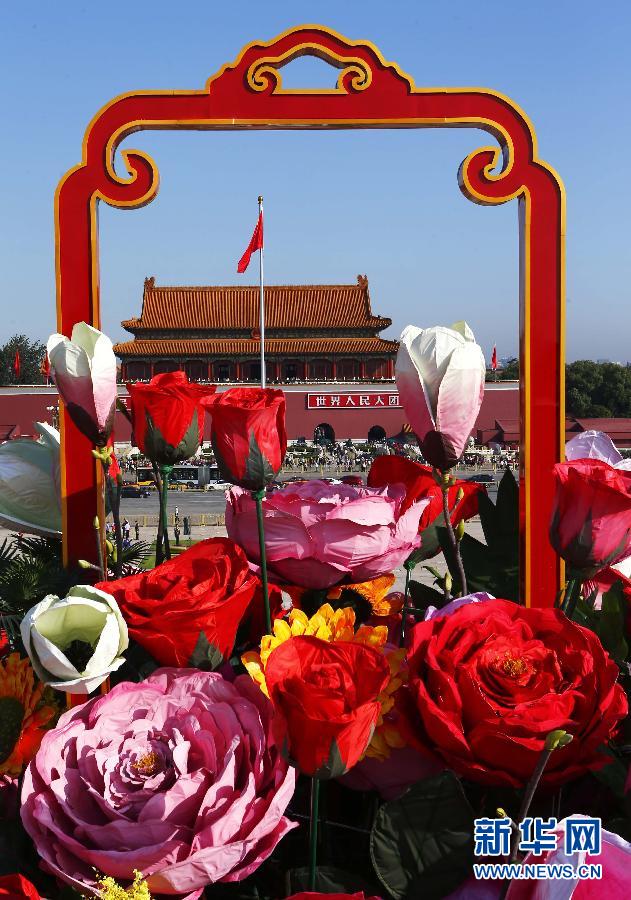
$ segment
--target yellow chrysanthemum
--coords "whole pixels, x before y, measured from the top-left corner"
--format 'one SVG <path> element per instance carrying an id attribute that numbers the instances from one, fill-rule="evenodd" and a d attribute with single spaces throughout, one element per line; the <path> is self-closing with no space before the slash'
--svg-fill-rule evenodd
<path id="1" fill-rule="evenodd" d="M 44 726 L 53 718 L 57 710 L 53 705 L 47 705 L 43 699 L 44 685 L 36 681 L 32 667 L 28 658 L 21 659 L 19 653 L 11 653 L 8 657 L 0 661 L 0 774 L 19 776 L 37 751 L 44 733 Z"/>
<path id="2" fill-rule="evenodd" d="M 97 882 L 98 896 L 103 900 L 151 900 L 151 895 L 146 880 L 144 880 L 141 872 L 134 870 L 134 881 L 128 888 L 124 888 L 117 883 L 112 877 L 104 877 Z"/>
<path id="3" fill-rule="evenodd" d="M 247 671 L 265 695 L 269 697 L 265 676 L 265 668 L 270 654 L 277 646 L 293 637 L 306 635 L 317 637 L 328 642 L 345 641 L 360 643 L 384 652 L 390 666 L 391 678 L 386 688 L 378 697 L 382 707 L 372 740 L 366 752 L 367 756 L 383 760 L 390 755 L 390 748 L 403 746 L 403 740 L 393 724 L 384 718 L 391 710 L 394 704 L 394 695 L 405 679 L 406 672 L 403 666 L 405 650 L 384 650 L 388 635 L 388 626 L 375 626 L 361 625 L 355 632 L 355 613 L 349 606 L 335 610 L 327 602 L 310 618 L 300 609 L 293 608 L 286 619 L 275 619 L 272 634 L 263 635 L 259 651 L 249 651 L 242 655 L 241 660 Z"/>
<path id="4" fill-rule="evenodd" d="M 354 591 L 370 603 L 374 615 L 382 617 L 400 613 L 402 608 L 402 600 L 398 598 L 390 598 L 388 595 L 396 580 L 394 574 L 387 574 L 365 582 L 333 587 L 327 593 L 327 599 L 338 599 L 344 590 Z"/>

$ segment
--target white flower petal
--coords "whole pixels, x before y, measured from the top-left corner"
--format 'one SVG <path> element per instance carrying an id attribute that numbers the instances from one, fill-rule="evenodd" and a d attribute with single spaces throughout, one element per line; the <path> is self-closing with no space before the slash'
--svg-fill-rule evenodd
<path id="1" fill-rule="evenodd" d="M 117 620 L 113 613 L 108 613 L 105 624 L 102 630 L 93 654 L 86 667 L 84 673 L 87 676 L 94 676 L 99 674 L 106 670 L 118 653 L 119 639 L 119 632 Z"/>
<path id="2" fill-rule="evenodd" d="M 481 349 L 477 344 L 468 342 L 459 348 L 452 354 L 448 368 L 440 387 L 436 424 L 437 430 L 449 440 L 457 459 L 461 456 L 475 424 L 481 405 L 484 393 L 485 371 L 485 362 Z"/>
<path id="3" fill-rule="evenodd" d="M 403 340 L 408 328 L 403 334 L 396 361 L 396 381 L 401 404 L 404 408 L 410 425 L 419 438 L 423 439 L 428 432 L 434 430 L 435 426 L 430 402 L 422 378 L 411 354 L 408 342 Z"/>

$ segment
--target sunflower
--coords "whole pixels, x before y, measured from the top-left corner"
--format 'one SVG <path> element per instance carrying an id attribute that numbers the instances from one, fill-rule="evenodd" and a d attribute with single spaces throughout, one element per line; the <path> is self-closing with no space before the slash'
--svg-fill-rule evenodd
<path id="1" fill-rule="evenodd" d="M 386 649 L 388 626 L 376 626 L 362 625 L 355 631 L 355 612 L 349 606 L 335 610 L 327 602 L 310 618 L 301 610 L 293 608 L 286 619 L 275 619 L 272 634 L 263 635 L 259 651 L 249 651 L 242 655 L 241 660 L 247 671 L 266 696 L 269 696 L 265 676 L 265 668 L 271 652 L 283 642 L 297 636 L 310 635 L 329 642 L 346 641 L 361 643 L 383 652 L 389 664 L 391 676 L 388 684 L 378 698 L 381 704 L 381 712 L 370 744 L 365 755 L 382 760 L 389 756 L 391 748 L 402 747 L 404 743 L 393 718 L 384 718 L 393 710 L 395 693 L 405 680 L 407 673 L 403 666 L 405 649 Z"/>
<path id="2" fill-rule="evenodd" d="M 37 751 L 44 733 L 44 728 L 56 714 L 58 709 L 53 705 L 48 705 L 43 698 L 44 685 L 36 681 L 30 662 L 27 658 L 21 659 L 19 653 L 12 653 L 0 662 L 0 774 L 19 776 Z"/>

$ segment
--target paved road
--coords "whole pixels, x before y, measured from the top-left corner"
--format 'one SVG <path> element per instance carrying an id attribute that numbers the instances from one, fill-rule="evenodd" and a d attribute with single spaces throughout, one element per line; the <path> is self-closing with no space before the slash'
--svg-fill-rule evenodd
<path id="1" fill-rule="evenodd" d="M 181 519 L 185 516 L 198 516 L 203 514 L 218 515 L 224 515 L 226 505 L 224 492 L 219 490 L 206 492 L 193 490 L 177 491 L 171 490 L 169 494 L 168 510 L 173 514 L 177 505 Z M 157 493 L 153 490 L 151 496 L 144 498 L 121 498 L 121 516 L 126 517 L 133 523 L 137 517 L 145 515 L 154 516 L 159 513 L 159 503 Z M 497 480 L 492 484 L 487 485 L 489 496 L 495 502 L 497 491 L 497 481 L 502 473 L 496 474 L 491 473 Z M 470 477 L 471 470 L 455 473 L 461 477 Z M 318 474 L 306 473 L 304 477 L 310 479 L 322 477 Z"/>

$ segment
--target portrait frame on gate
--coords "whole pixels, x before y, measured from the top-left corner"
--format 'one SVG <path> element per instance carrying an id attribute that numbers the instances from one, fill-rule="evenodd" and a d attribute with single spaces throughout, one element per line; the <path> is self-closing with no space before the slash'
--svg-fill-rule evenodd
<path id="1" fill-rule="evenodd" d="M 485 130 L 495 143 L 474 149 L 461 164 L 457 179 L 464 195 L 475 203 L 494 205 L 516 200 L 519 206 L 520 288 L 520 598 L 531 606 L 553 606 L 562 579 L 562 565 L 548 542 L 548 528 L 554 493 L 553 466 L 563 455 L 565 435 L 564 395 L 565 199 L 563 184 L 555 170 L 539 158 L 535 131 L 525 112 L 501 93 L 481 88 L 421 88 L 368 41 L 351 41 L 325 26 L 308 25 L 291 29 L 269 41 L 253 41 L 198 90 L 142 91 L 123 94 L 105 105 L 90 122 L 84 136 L 81 161 L 64 175 L 55 194 L 56 279 L 59 332 L 69 336 L 75 323 L 83 321 L 100 328 L 98 205 L 101 200 L 116 208 L 140 209 L 155 197 L 159 186 L 158 166 L 144 151 L 120 150 L 128 176 L 118 176 L 114 161 L 120 143 L 137 130 L 186 130 L 345 129 L 460 127 Z M 95 515 L 103 517 L 101 469 L 90 452 L 92 447 L 71 420 L 60 401 L 63 536 L 65 561 L 93 560 L 96 552 L 90 525 Z M 288 89 L 283 86 L 281 68 L 299 56 L 316 56 L 340 71 L 335 88 Z"/>

